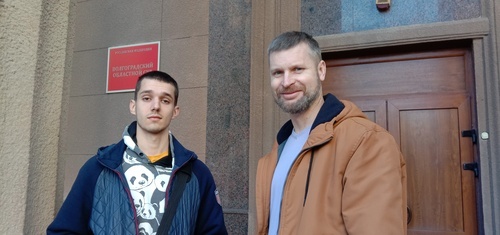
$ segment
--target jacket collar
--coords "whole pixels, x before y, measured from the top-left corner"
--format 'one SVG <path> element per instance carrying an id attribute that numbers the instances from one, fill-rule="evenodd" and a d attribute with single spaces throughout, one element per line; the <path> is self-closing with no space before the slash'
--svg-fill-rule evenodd
<path id="1" fill-rule="evenodd" d="M 345 108 L 345 105 L 338 99 L 333 95 L 329 93 L 324 96 L 323 95 L 324 103 L 322 106 L 311 127 L 311 131 L 320 124 L 331 121 L 334 118 Z M 278 144 L 282 144 L 286 140 L 287 140 L 293 130 L 293 125 L 290 119 L 283 125 L 277 135 L 277 140 Z"/>
<path id="2" fill-rule="evenodd" d="M 123 153 L 127 147 L 127 143 L 126 145 L 123 137 L 118 143 L 111 145 L 99 148 L 97 153 L 97 157 L 100 162 L 107 167 L 112 169 L 116 169 L 121 166 L 123 159 Z M 179 167 L 183 165 L 191 159 L 196 159 L 197 157 L 195 153 L 187 149 L 171 134 L 170 137 L 170 150 L 175 158 L 175 164 L 174 169 Z M 132 137 L 133 141 L 136 142 L 135 138 L 136 134 L 136 121 L 135 121 L 125 128 L 125 132 L 127 132 L 128 136 Z"/>

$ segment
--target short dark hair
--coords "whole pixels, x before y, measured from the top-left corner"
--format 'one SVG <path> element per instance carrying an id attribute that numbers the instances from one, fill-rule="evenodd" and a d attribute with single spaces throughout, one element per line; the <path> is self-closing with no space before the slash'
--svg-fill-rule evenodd
<path id="1" fill-rule="evenodd" d="M 141 87 L 141 84 L 142 80 L 147 79 L 151 79 L 167 83 L 173 85 L 175 89 L 174 94 L 175 99 L 173 104 L 177 105 L 179 93 L 179 90 L 178 85 L 174 78 L 172 77 L 168 74 L 164 72 L 160 71 L 151 71 L 146 73 L 145 73 L 140 76 L 137 81 L 134 93 L 134 100 L 137 100 L 137 95 Z"/>
<path id="2" fill-rule="evenodd" d="M 268 48 L 268 57 L 273 53 L 289 49 L 296 46 L 301 43 L 305 43 L 309 46 L 311 54 L 313 58 L 317 59 L 317 62 L 322 61 L 321 50 L 317 41 L 310 35 L 304 32 L 294 31 L 290 31 L 281 34 L 274 39 L 270 44 Z"/>

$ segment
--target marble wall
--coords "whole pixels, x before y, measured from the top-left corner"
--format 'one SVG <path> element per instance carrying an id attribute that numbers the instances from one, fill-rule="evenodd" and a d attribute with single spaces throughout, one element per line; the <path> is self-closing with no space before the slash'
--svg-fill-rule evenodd
<path id="1" fill-rule="evenodd" d="M 230 234 L 247 234 L 248 226 L 249 172 L 248 160 L 250 93 L 249 79 L 250 75 L 251 5 L 250 0 L 212 0 L 210 4 L 210 13 L 209 42 L 207 112 L 207 142 L 206 147 L 207 155 L 206 162 L 217 181 L 225 214 L 225 221 Z"/>
<path id="2" fill-rule="evenodd" d="M 359 1 L 345 0 L 330 1 L 326 0 L 301 0 L 301 20 L 302 30 L 306 31 L 315 36 L 370 30 L 410 25 L 469 19 L 481 17 L 481 4 L 479 0 L 465 0 L 461 1 L 443 0 L 425 0 L 403 1 L 392 0 L 389 11 L 379 12 L 376 7 L 375 0 L 363 0 Z"/>

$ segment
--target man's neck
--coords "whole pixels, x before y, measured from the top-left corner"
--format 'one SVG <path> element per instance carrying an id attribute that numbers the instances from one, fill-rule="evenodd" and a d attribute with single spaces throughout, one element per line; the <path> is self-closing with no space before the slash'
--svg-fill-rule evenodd
<path id="1" fill-rule="evenodd" d="M 159 154 L 167 151 L 169 147 L 170 142 L 169 139 L 169 134 L 168 130 L 166 130 L 160 134 L 153 135 L 153 134 L 143 132 L 138 130 L 136 137 L 137 139 L 137 144 L 143 153 L 144 152 L 147 156 L 151 156 Z"/>
<path id="2" fill-rule="evenodd" d="M 324 103 L 322 96 L 320 96 L 316 101 L 312 103 L 310 107 L 305 111 L 301 113 L 297 114 L 291 114 L 290 117 L 296 133 L 299 133 L 307 127 L 312 125 L 318 114 L 321 108 Z"/>

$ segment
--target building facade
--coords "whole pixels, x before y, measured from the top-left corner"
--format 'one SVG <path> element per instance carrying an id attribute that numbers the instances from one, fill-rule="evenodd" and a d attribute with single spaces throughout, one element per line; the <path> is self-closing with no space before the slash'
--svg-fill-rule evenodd
<path id="1" fill-rule="evenodd" d="M 301 30 L 312 34 L 320 43 L 328 68 L 324 91 L 356 102 L 370 118 L 388 129 L 396 138 L 407 160 L 409 171 L 409 234 L 500 234 L 500 179 L 497 175 L 500 170 L 500 106 L 498 18 L 500 6 L 495 0 L 474 0 L 390 1 L 390 8 L 378 11 L 376 1 L 245 0 L 241 1 L 134 1 L 96 0 L 56 2 L 0 0 L 0 105 L 2 173 L 6 180 L 0 191 L 1 211 L 15 211 L 0 223 L 0 234 L 40 234 L 51 221 L 65 197 L 81 165 L 101 147 L 118 141 L 124 128 L 134 119 L 127 109 L 132 92 L 106 93 L 107 54 L 110 47 L 160 41 L 160 69 L 172 75 L 179 82 L 181 115 L 172 122 L 172 131 L 183 144 L 196 152 L 212 171 L 218 185 L 230 234 L 254 234 L 254 191 L 257 160 L 271 148 L 276 132 L 288 116 L 277 109 L 270 93 L 266 48 L 272 38 L 284 31 Z"/>

